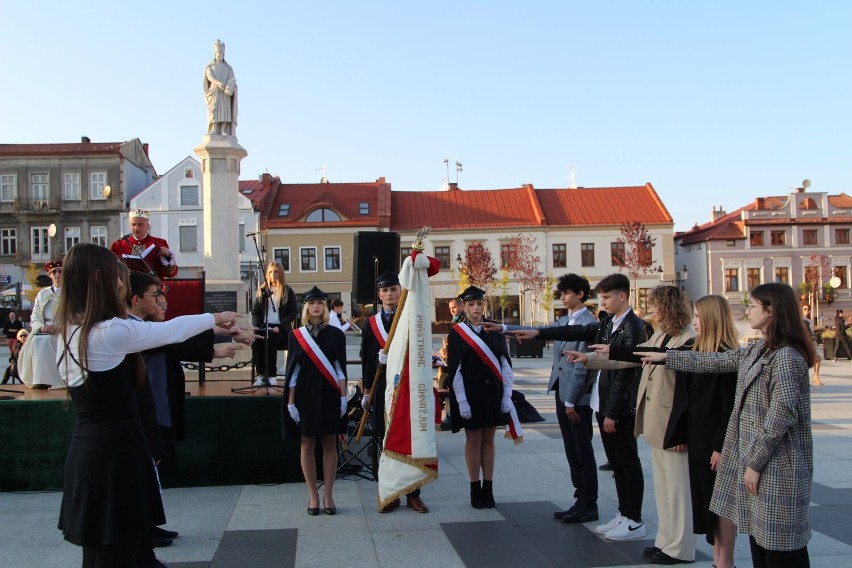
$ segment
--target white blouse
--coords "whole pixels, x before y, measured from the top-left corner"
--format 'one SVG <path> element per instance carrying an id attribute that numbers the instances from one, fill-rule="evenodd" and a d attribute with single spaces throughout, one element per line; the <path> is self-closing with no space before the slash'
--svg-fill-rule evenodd
<path id="1" fill-rule="evenodd" d="M 166 322 L 147 322 L 134 319 L 115 318 L 96 324 L 90 332 L 86 365 L 88 371 L 97 372 L 106 371 L 117 367 L 128 354 L 184 341 L 202 332 L 214 328 L 215 317 L 211 314 L 181 316 Z M 60 344 L 57 354 L 60 375 L 70 388 L 84 384 L 83 372 L 75 360 L 80 361 L 79 352 L 79 339 L 77 333 L 72 334 L 79 326 L 70 326 L 66 335 L 60 335 Z M 73 358 L 66 354 L 66 350 L 70 350 Z"/>

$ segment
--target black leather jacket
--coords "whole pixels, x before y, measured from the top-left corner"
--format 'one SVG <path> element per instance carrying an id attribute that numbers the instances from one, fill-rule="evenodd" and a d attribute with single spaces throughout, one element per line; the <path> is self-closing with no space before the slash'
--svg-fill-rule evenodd
<path id="1" fill-rule="evenodd" d="M 632 347 L 646 341 L 645 323 L 631 310 L 618 328 L 608 339 L 606 335 L 606 328 L 613 316 L 609 316 L 604 322 L 595 324 L 540 328 L 539 340 L 586 341 L 590 343 L 599 343 Z M 600 413 L 607 417 L 615 420 L 624 415 L 636 414 L 636 400 L 641 373 L 641 368 L 635 368 L 600 371 L 599 393 L 600 397 Z M 590 390 L 598 373 L 598 370 L 590 370 L 586 375 L 585 393 Z"/>

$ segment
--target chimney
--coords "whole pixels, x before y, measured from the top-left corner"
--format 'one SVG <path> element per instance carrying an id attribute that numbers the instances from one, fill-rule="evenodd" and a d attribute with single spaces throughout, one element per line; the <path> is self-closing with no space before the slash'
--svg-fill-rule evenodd
<path id="1" fill-rule="evenodd" d="M 90 138 L 86 136 L 82 136 L 81 139 L 81 143 L 84 144 L 88 144 L 91 142 Z"/>
<path id="2" fill-rule="evenodd" d="M 456 182 L 451 182 L 449 183 L 448 184 L 448 191 L 454 191 L 458 190 L 458 183 Z"/>
<path id="3" fill-rule="evenodd" d="M 756 198 L 755 199 L 755 209 L 760 210 L 764 209 L 764 198 L 760 197 Z"/>
<path id="4" fill-rule="evenodd" d="M 714 205 L 711 215 L 711 222 L 714 222 L 728 214 L 724 211 L 723 206 L 719 205 L 718 211 Z"/>
<path id="5" fill-rule="evenodd" d="M 148 156 L 149 158 L 149 144 L 147 143 L 143 143 L 142 146 L 143 146 L 143 150 L 147 158 Z"/>
<path id="6" fill-rule="evenodd" d="M 271 174 L 267 173 L 263 173 L 260 179 L 261 179 L 264 188 L 269 187 L 271 180 Z"/>

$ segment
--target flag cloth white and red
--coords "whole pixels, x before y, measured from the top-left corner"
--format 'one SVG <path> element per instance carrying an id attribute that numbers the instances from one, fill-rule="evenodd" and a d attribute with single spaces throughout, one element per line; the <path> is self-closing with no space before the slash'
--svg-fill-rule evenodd
<path id="1" fill-rule="evenodd" d="M 438 465 L 434 419 L 435 400 L 433 393 L 431 314 L 431 299 L 428 277 L 437 272 L 436 261 L 417 251 L 405 259 L 399 275 L 401 286 L 408 291 L 395 333 L 387 352 L 385 406 L 389 410 L 384 446 L 379 462 L 378 500 L 380 508 L 400 497 L 437 479 Z"/>

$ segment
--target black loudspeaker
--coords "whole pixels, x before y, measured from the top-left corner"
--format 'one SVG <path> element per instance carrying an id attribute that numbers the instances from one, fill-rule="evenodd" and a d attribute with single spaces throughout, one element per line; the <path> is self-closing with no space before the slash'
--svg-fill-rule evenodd
<path id="1" fill-rule="evenodd" d="M 372 303 L 376 297 L 375 277 L 387 271 L 398 273 L 400 268 L 400 234 L 392 232 L 362 232 L 355 232 L 354 242 L 352 294 L 356 301 L 363 303 Z M 376 273 L 376 264 L 378 268 Z"/>

